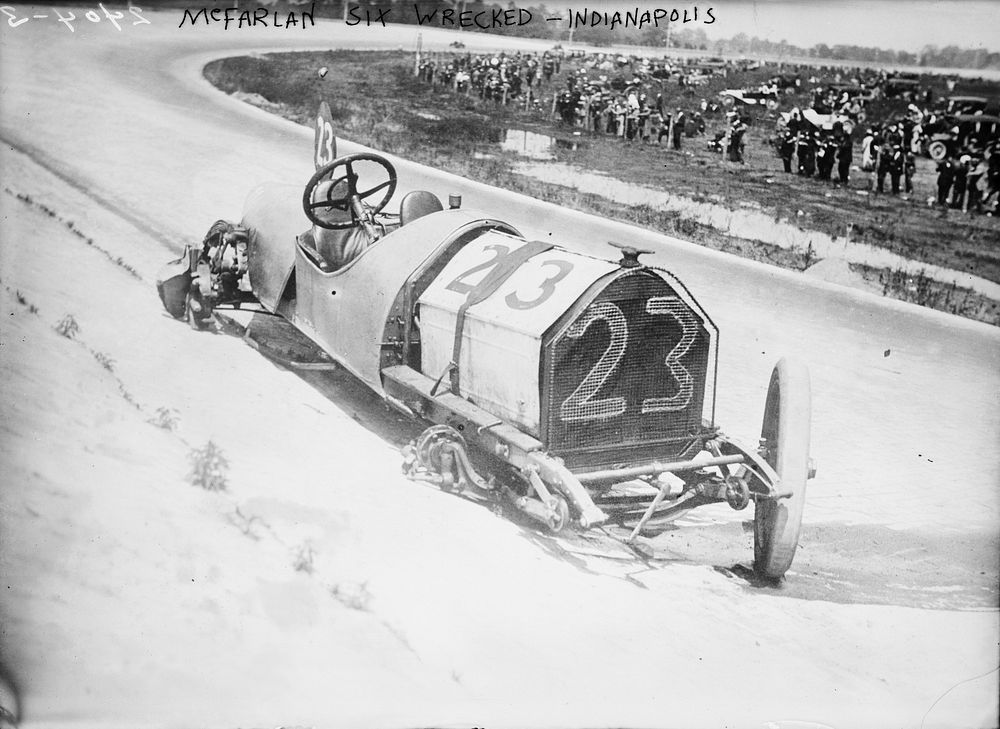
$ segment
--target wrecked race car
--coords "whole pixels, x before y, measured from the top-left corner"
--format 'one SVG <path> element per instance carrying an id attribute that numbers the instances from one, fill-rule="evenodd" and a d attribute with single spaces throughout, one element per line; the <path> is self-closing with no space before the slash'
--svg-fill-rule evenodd
<path id="1" fill-rule="evenodd" d="M 404 451 L 404 470 L 411 478 L 432 482 L 443 489 L 497 499 L 556 531 L 613 523 L 625 527 L 628 543 L 663 530 L 670 522 L 698 506 L 725 502 L 738 511 L 754 504 L 754 569 L 763 578 L 778 579 L 789 569 L 797 547 L 807 482 L 810 477 L 810 385 L 807 370 L 789 360 L 778 361 L 768 384 L 760 443 L 747 448 L 723 433 L 715 422 L 718 329 L 690 291 L 672 272 L 641 262 L 644 251 L 614 243 L 606 260 L 575 252 L 572 243 L 530 240 L 500 218 L 461 208 L 459 196 L 451 195 L 448 208 L 431 192 L 417 190 L 401 197 L 396 214 L 385 211 L 397 188 L 396 171 L 388 159 L 370 152 L 337 157 L 328 111 L 322 107 L 317 120 L 315 173 L 304 186 L 269 183 L 249 193 L 240 223 L 216 222 L 203 242 L 163 269 L 157 285 L 167 311 L 199 328 L 209 324 L 218 309 L 248 307 L 287 321 L 323 355 L 315 363 L 291 362 L 291 367 L 344 368 L 393 407 L 428 427 Z"/>

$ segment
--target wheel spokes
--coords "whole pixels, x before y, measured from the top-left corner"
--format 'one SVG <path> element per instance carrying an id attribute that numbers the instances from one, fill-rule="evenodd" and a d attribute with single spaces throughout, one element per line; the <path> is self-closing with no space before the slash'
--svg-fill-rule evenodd
<path id="1" fill-rule="evenodd" d="M 342 211 L 347 211 L 347 201 L 343 199 L 337 199 L 335 200 L 330 200 L 310 203 L 307 208 L 311 210 L 322 209 L 334 209 Z"/>
<path id="2" fill-rule="evenodd" d="M 393 180 L 390 178 L 382 183 L 373 187 L 366 191 L 358 193 L 359 198 L 363 199 L 368 197 L 376 192 L 385 188 L 392 184 Z"/>

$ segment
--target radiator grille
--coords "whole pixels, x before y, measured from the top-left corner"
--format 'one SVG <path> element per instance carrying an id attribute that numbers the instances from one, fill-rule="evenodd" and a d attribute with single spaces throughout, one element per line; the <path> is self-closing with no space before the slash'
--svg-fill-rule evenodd
<path id="1" fill-rule="evenodd" d="M 567 327 L 564 322 L 547 340 L 542 368 L 543 435 L 549 451 L 564 458 L 570 468 L 604 467 L 645 457 L 661 459 L 679 457 L 689 450 L 701 424 L 711 337 L 703 319 L 662 277 L 642 269 L 613 280 Z"/>

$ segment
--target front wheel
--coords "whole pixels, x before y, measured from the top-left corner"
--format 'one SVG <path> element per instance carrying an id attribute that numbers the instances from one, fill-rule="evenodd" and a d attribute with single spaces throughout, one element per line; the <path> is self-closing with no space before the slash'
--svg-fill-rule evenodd
<path id="1" fill-rule="evenodd" d="M 755 571 L 761 577 L 776 579 L 782 577 L 791 565 L 798 543 L 805 499 L 806 485 L 810 470 L 809 455 L 811 411 L 810 375 L 804 365 L 782 358 L 773 370 L 767 395 L 761 435 L 765 459 L 779 476 L 778 491 L 791 495 L 786 498 L 757 500 L 755 507 L 754 530 Z"/>

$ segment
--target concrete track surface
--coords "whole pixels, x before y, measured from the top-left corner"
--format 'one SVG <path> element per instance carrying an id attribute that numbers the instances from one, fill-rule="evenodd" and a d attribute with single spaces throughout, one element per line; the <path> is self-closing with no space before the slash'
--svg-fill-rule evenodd
<path id="1" fill-rule="evenodd" d="M 654 565 L 603 558 L 497 518 L 479 506 L 400 479 L 394 439 L 407 427 L 369 414 L 375 405 L 348 382 L 308 382 L 272 365 L 234 338 L 195 333 L 162 314 L 152 286 L 157 266 L 219 218 L 238 219 L 245 193 L 262 180 L 305 181 L 311 173 L 312 132 L 216 93 L 199 75 L 206 59 L 258 50 L 353 47 L 414 48 L 416 28 L 352 28 L 325 22 L 310 30 L 178 28 L 179 12 L 147 12 L 149 25 L 89 23 L 80 7 L 73 33 L 52 17 L 0 28 L 0 136 L 3 142 L 2 241 L 0 576 L 3 582 L 0 662 L 19 695 L 25 725 L 396 726 L 993 726 L 997 725 L 997 557 L 1000 330 L 833 286 L 626 226 L 566 211 L 395 159 L 403 187 L 463 193 L 464 205 L 506 218 L 526 233 L 610 257 L 609 239 L 655 250 L 650 259 L 680 275 L 722 328 L 718 420 L 729 434 L 752 440 L 759 430 L 767 377 L 780 355 L 806 361 L 813 380 L 813 451 L 820 473 L 810 484 L 800 553 L 782 588 L 755 588 L 740 577 L 752 558 L 740 513 L 709 509 L 656 541 L 664 558 Z M 204 494 L 184 483 L 187 452 L 212 437 L 230 459 L 229 491 Z M 67 312 L 80 323 L 73 340 L 52 330 Z M 452 36 L 424 29 L 424 42 L 442 50 Z M 176 414 L 177 425 L 155 427 L 159 405 Z M 18 15 L 55 14 L 51 7 L 18 6 Z M 469 46 L 499 39 L 462 36 Z"/>

